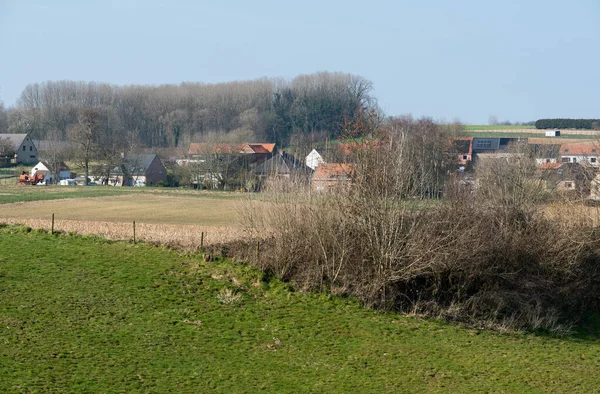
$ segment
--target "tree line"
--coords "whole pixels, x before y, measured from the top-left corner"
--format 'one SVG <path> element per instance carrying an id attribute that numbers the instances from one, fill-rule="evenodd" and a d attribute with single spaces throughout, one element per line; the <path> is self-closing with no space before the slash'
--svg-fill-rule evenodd
<path id="1" fill-rule="evenodd" d="M 538 119 L 535 123 L 536 129 L 548 129 L 552 128 L 559 129 L 600 129 L 600 119 L 578 119 L 559 118 L 555 119 Z"/>
<path id="2" fill-rule="evenodd" d="M 12 133 L 28 133 L 35 139 L 45 139 L 50 135 L 68 139 L 69 129 L 79 124 L 78 115 L 82 109 L 93 109 L 98 115 L 98 126 L 103 136 L 109 138 L 118 138 L 122 135 L 135 134 L 142 145 L 149 147 L 172 147 L 183 146 L 192 141 L 221 140 L 274 142 L 284 147 L 294 138 L 314 134 L 334 138 L 342 129 L 344 122 L 354 118 L 358 111 L 376 108 L 376 103 L 371 93 L 373 84 L 363 77 L 340 73 L 320 72 L 315 74 L 301 75 L 291 80 L 263 79 L 212 84 L 196 83 L 182 83 L 178 85 L 146 86 L 137 85 L 121 86 L 95 82 L 53 81 L 28 84 L 22 92 L 15 106 L 7 110 L 0 108 L 0 127 Z"/>

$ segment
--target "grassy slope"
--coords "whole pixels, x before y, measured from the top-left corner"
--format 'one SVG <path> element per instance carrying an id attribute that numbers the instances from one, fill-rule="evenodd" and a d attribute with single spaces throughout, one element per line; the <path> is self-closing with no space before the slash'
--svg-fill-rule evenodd
<path id="1" fill-rule="evenodd" d="M 74 237 L 61 237 L 18 231 L 11 227 L 0 230 L 0 341 L 0 392 L 52 391 L 97 392 L 252 392 L 263 389 L 269 392 L 340 392 L 501 391 L 524 392 L 534 391 L 589 392 L 598 388 L 596 372 L 600 366 L 600 341 L 596 339 L 561 339 L 530 335 L 491 333 L 365 310 L 351 300 L 293 292 L 276 280 L 259 282 L 260 272 L 241 265 L 202 262 L 198 256 L 187 256 L 154 247 Z M 216 299 L 222 288 L 237 289 L 244 299 L 237 305 L 223 305 Z M 273 338 L 282 340 L 278 346 Z"/>

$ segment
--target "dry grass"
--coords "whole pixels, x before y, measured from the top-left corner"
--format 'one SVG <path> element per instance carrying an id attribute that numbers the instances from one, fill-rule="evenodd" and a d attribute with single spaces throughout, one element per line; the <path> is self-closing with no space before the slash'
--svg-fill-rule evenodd
<path id="1" fill-rule="evenodd" d="M 161 224 L 136 223 L 136 239 L 141 241 L 179 246 L 187 248 L 194 248 L 200 246 L 201 234 L 204 231 L 204 245 L 225 243 L 245 238 L 246 230 L 240 227 L 224 227 L 202 226 Z M 109 239 L 124 240 L 133 238 L 133 227 L 132 223 L 93 221 L 63 220 L 55 220 L 55 231 L 72 232 L 83 235 L 95 235 Z M 51 219 L 13 218 L 2 218 L 0 222 L 15 224 L 22 224 L 33 228 L 50 230 L 51 224 Z"/>
<path id="2" fill-rule="evenodd" d="M 128 222 L 135 220 L 139 222 L 159 224 L 178 224 L 202 226 L 218 226 L 233 227 L 238 226 L 239 204 L 236 199 L 219 199 L 151 194 L 126 194 L 128 195 L 80 199 L 38 201 L 0 205 L 0 218 L 27 218 L 31 219 L 50 218 L 53 212 L 58 219 L 89 221 Z"/>
<path id="3" fill-rule="evenodd" d="M 27 202 L 0 205 L 0 222 L 24 224 L 33 228 L 50 229 L 52 212 L 55 214 L 55 230 L 88 235 L 92 234 L 111 239 L 133 239 L 132 221 L 136 220 L 136 238 L 142 241 L 176 245 L 186 247 L 195 247 L 200 244 L 201 232 L 205 233 L 205 245 L 229 242 L 246 237 L 246 232 L 239 222 L 240 210 L 243 209 L 238 200 L 230 199 L 199 198 L 195 196 L 174 196 L 155 194 L 126 194 L 128 195 L 92 198 Z"/>

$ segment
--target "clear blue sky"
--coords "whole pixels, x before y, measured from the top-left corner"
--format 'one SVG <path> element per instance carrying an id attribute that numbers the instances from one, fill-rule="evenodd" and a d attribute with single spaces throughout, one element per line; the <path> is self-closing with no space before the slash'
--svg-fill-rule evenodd
<path id="1" fill-rule="evenodd" d="M 0 0 L 0 100 L 11 106 L 28 83 L 62 79 L 106 82 L 117 84 L 157 84 L 187 81 L 216 82 L 271 77 L 291 78 L 299 74 L 321 71 L 339 71 L 361 75 L 374 83 L 374 93 L 388 115 L 430 116 L 441 121 L 458 119 L 466 123 L 487 123 L 491 114 L 501 120 L 526 121 L 544 117 L 600 118 L 600 0 L 469 1 L 465 0 L 360 1 L 346 0 L 260 1 L 96 0 Z"/>

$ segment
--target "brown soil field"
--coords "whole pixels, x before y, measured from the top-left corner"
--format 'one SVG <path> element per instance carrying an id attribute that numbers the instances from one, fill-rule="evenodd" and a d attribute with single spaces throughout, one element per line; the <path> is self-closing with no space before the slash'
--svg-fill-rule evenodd
<path id="1" fill-rule="evenodd" d="M 239 219 L 244 203 L 235 199 L 220 199 L 177 196 L 168 196 L 156 194 L 127 194 L 129 195 L 79 199 L 70 199 L 4 204 L 0 205 L 0 222 L 25 224 L 33 228 L 50 229 L 52 213 L 55 213 L 55 230 L 83 234 L 92 234 L 112 239 L 129 239 L 133 237 L 133 221 L 136 220 L 136 238 L 142 241 L 178 244 L 184 246 L 199 246 L 201 233 L 205 233 L 205 245 L 229 241 L 246 236 L 246 232 Z"/>

